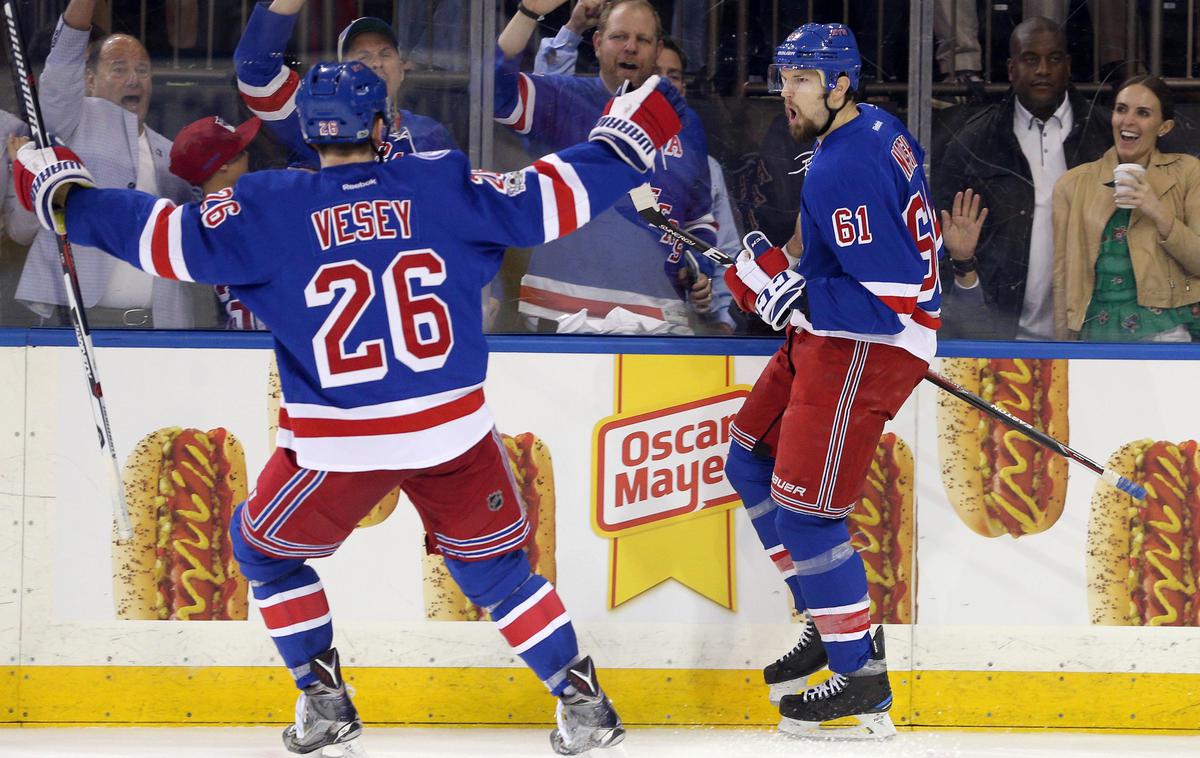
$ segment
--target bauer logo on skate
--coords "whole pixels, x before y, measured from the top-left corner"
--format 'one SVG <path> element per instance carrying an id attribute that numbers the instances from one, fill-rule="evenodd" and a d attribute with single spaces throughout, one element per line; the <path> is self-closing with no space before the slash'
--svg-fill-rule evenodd
<path id="1" fill-rule="evenodd" d="M 594 527 L 603 536 L 613 536 L 682 519 L 713 508 L 738 502 L 737 496 L 724 477 L 723 462 L 730 440 L 729 427 L 747 392 L 736 390 L 684 404 L 629 416 L 615 416 L 600 422 L 595 430 Z"/>

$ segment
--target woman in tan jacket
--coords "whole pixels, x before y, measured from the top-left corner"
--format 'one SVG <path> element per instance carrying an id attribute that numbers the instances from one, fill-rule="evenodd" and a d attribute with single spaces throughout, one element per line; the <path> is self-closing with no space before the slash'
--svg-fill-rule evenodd
<path id="1" fill-rule="evenodd" d="M 1117 91 L 1112 120 L 1114 146 L 1096 161 L 1080 165 L 1064 174 L 1054 187 L 1053 208 L 1055 235 L 1053 278 L 1055 325 L 1057 338 L 1102 341 L 1191 341 L 1192 330 L 1200 332 L 1200 211 L 1200 160 L 1185 154 L 1159 153 L 1156 142 L 1173 128 L 1173 97 L 1160 77 L 1137 76 L 1126 81 Z M 1126 172 L 1114 183 L 1115 166 L 1132 163 L 1146 167 L 1144 174 Z"/>

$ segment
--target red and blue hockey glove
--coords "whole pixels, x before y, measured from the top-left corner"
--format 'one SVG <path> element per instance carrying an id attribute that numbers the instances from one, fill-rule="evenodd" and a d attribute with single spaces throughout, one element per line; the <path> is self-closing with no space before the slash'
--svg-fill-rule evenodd
<path id="1" fill-rule="evenodd" d="M 793 312 L 798 309 L 807 315 L 807 295 L 805 291 L 806 279 L 793 269 L 786 269 L 771 278 L 764 289 L 759 292 L 755 299 L 755 308 L 763 321 L 776 330 L 781 330 L 790 323 Z"/>
<path id="2" fill-rule="evenodd" d="M 752 231 L 744 236 L 743 241 L 744 248 L 737 258 L 735 264 L 725 269 L 724 278 L 739 307 L 748 314 L 756 312 L 754 303 L 757 295 L 768 286 L 772 277 L 790 267 L 788 259 L 782 249 L 773 246 L 761 231 Z"/>
<path id="3" fill-rule="evenodd" d="M 618 156 L 632 167 L 644 173 L 653 169 L 657 149 L 682 129 L 681 118 L 687 106 L 672 85 L 664 78 L 654 75 L 636 90 L 615 96 L 607 105 L 605 111 L 589 134 L 589 140 L 602 142 L 614 150 Z"/>
<path id="4" fill-rule="evenodd" d="M 94 179 L 77 155 L 68 148 L 61 146 L 38 149 L 31 143 L 25 143 L 18 152 L 13 167 L 14 186 L 19 200 L 26 210 L 34 212 L 43 227 L 59 234 L 66 234 L 64 205 L 66 194 L 60 191 L 76 186 L 95 187 Z"/>

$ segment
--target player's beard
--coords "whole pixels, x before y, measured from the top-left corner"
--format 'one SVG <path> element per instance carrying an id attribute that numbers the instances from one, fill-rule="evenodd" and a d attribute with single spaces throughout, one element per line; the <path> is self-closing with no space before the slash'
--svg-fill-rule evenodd
<path id="1" fill-rule="evenodd" d="M 799 143 L 806 144 L 810 143 L 819 136 L 819 125 L 809 119 L 804 115 L 798 112 L 796 118 L 788 124 L 789 132 L 793 140 Z"/>

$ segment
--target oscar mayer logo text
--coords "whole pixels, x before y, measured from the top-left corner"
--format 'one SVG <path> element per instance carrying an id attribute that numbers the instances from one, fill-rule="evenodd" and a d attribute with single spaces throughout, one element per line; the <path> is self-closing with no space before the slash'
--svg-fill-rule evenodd
<path id="1" fill-rule="evenodd" d="M 723 463 L 730 441 L 729 428 L 747 393 L 742 389 L 680 405 L 644 413 L 607 419 L 596 428 L 596 473 L 594 497 L 595 526 L 601 533 L 615 535 L 640 527 L 678 519 L 736 501 L 738 497 L 724 477 Z"/>

